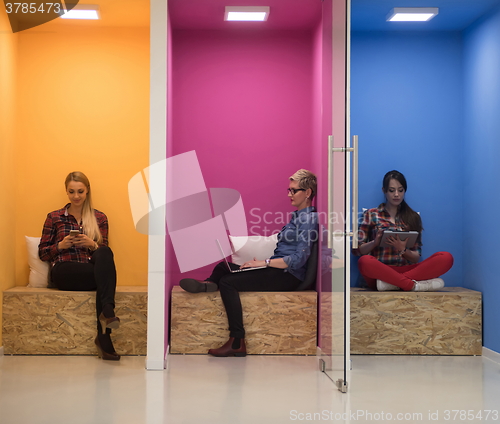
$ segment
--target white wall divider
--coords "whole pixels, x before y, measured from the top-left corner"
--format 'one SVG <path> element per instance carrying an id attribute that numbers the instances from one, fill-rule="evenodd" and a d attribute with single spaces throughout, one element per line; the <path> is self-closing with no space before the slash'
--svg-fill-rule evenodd
<path id="1" fill-rule="evenodd" d="M 155 163 L 166 160 L 167 125 L 167 0 L 150 0 L 150 146 L 150 157 L 149 190 L 151 198 L 164 200 L 157 204 L 165 206 L 166 188 L 166 168 L 162 166 L 151 166 Z M 148 304 L 147 349 L 146 370 L 165 370 L 165 341 L 165 229 L 165 208 L 159 208 L 162 212 L 149 222 L 148 253 Z"/>

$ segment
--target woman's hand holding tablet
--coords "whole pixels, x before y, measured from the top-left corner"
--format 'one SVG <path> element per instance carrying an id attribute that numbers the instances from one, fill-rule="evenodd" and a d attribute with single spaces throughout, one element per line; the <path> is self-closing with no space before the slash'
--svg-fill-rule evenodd
<path id="1" fill-rule="evenodd" d="M 411 248 L 414 246 L 419 234 L 417 231 L 400 231 L 384 230 L 381 241 L 380 246 L 385 247 L 393 247 L 394 241 L 399 239 L 401 241 L 406 242 L 404 248 Z"/>

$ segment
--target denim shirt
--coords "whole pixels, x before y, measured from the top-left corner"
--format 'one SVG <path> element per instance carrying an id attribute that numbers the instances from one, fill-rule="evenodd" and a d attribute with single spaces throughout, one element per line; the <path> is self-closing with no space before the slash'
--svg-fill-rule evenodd
<path id="1" fill-rule="evenodd" d="M 288 266 L 284 271 L 289 272 L 298 279 L 302 281 L 304 280 L 307 268 L 307 261 L 310 255 L 312 246 L 314 242 L 318 241 L 318 216 L 315 207 L 308 207 L 293 212 L 290 222 L 284 226 L 278 235 L 277 242 L 277 246 L 271 259 L 276 258 L 282 258 Z"/>

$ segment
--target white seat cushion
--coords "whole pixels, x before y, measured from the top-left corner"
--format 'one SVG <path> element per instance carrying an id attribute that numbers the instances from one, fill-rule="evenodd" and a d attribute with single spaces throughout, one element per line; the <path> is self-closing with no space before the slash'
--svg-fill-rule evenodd
<path id="1" fill-rule="evenodd" d="M 30 270 L 28 287 L 39 288 L 44 288 L 48 287 L 48 280 L 50 265 L 48 262 L 41 261 L 38 254 L 38 246 L 40 242 L 40 237 L 31 237 L 25 236 L 27 248 L 28 258 L 28 262 Z"/>

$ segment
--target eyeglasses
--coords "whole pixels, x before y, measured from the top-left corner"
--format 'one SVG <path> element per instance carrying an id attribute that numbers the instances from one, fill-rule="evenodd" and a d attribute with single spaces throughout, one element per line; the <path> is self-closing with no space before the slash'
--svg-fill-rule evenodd
<path id="1" fill-rule="evenodd" d="M 297 193 L 295 192 L 302 191 L 307 191 L 304 189 L 300 189 L 302 188 L 297 189 L 289 188 L 287 190 L 289 194 L 294 195 Z"/>

